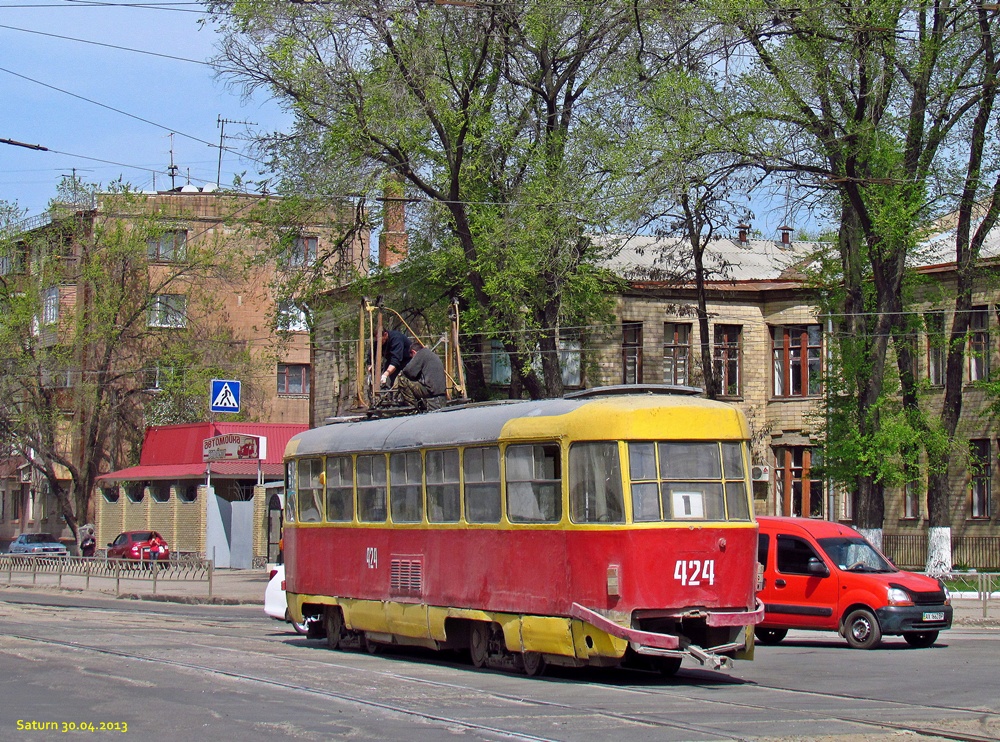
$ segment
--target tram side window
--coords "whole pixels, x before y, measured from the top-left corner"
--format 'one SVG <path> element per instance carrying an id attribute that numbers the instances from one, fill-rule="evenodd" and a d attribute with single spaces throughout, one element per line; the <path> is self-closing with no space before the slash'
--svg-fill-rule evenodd
<path id="1" fill-rule="evenodd" d="M 517 523 L 546 522 L 557 522 L 561 517 L 561 489 L 560 450 L 557 444 L 509 445 L 506 451 L 507 510 L 509 521 Z"/>
<path id="2" fill-rule="evenodd" d="M 574 443 L 570 448 L 569 457 L 570 510 L 572 521 L 576 523 L 620 523 L 624 521 L 624 500 L 621 485 L 621 474 L 617 442 Z"/>
<path id="3" fill-rule="evenodd" d="M 743 444 L 736 442 L 723 442 L 722 446 L 723 464 L 725 483 L 726 512 L 728 520 L 750 521 L 750 502 L 745 477 L 743 461 Z"/>
<path id="4" fill-rule="evenodd" d="M 465 509 L 466 520 L 470 523 L 499 523 L 501 515 L 500 454 L 497 446 L 466 448 L 463 454 Z"/>
<path id="5" fill-rule="evenodd" d="M 295 522 L 295 508 L 297 488 L 295 473 L 295 462 L 290 461 L 286 463 L 285 472 L 285 491 L 286 495 L 285 504 L 285 513 L 284 518 L 286 522 Z"/>
<path id="6" fill-rule="evenodd" d="M 425 455 L 428 521 L 437 523 L 459 522 L 461 514 L 460 499 L 459 454 L 458 449 L 428 450 Z"/>
<path id="7" fill-rule="evenodd" d="M 357 478 L 358 517 L 361 522 L 384 522 L 387 516 L 386 499 L 386 463 L 384 454 L 359 455 L 356 462 Z"/>
<path id="8" fill-rule="evenodd" d="M 354 473 L 353 462 L 350 456 L 332 456 L 327 458 L 326 471 L 326 520 L 332 522 L 352 521 L 354 512 Z"/>
<path id="9" fill-rule="evenodd" d="M 322 477 L 323 463 L 320 458 L 313 459 L 301 459 L 298 463 L 298 518 L 300 522 L 319 522 L 322 518 Z"/>
<path id="10" fill-rule="evenodd" d="M 422 494 L 422 475 L 421 456 L 419 452 L 406 452 L 404 453 L 391 453 L 390 458 L 390 497 L 392 520 L 397 523 L 407 523 L 418 522 L 423 519 Z"/>

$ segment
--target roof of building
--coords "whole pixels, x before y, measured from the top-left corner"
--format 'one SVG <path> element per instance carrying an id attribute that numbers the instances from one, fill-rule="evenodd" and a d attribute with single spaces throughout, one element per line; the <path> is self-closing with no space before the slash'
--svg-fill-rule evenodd
<path id="1" fill-rule="evenodd" d="M 712 240 L 705 250 L 705 266 L 708 280 L 729 282 L 754 281 L 776 281 L 802 278 L 801 268 L 823 247 L 821 243 L 810 241 L 791 241 L 787 243 L 771 240 L 749 239 L 744 242 L 726 238 Z M 614 255 L 603 262 L 605 266 L 624 278 L 635 281 L 656 281 L 686 283 L 694 279 L 694 266 L 690 245 L 682 238 L 637 235 L 623 240 L 618 246 L 611 237 L 606 241 Z"/>
<path id="2" fill-rule="evenodd" d="M 265 459 L 259 465 L 264 476 L 273 477 L 282 476 L 282 459 L 287 442 L 295 435 L 306 430 L 309 426 L 301 424 L 203 422 L 190 424 L 151 427 L 146 430 L 139 465 L 103 475 L 97 479 L 102 482 L 133 480 L 165 480 L 201 478 L 206 474 L 206 465 L 202 457 L 204 439 L 231 433 L 258 436 L 267 439 Z M 213 461 L 210 474 L 222 478 L 243 478 L 256 477 L 259 463 L 255 460 L 239 461 Z"/>

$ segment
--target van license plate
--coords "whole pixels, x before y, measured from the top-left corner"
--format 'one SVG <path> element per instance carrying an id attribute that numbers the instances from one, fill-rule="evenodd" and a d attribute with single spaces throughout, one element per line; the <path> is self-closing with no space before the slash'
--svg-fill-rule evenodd
<path id="1" fill-rule="evenodd" d="M 944 621 L 944 612 L 924 612 L 922 618 L 923 621 L 927 622 Z"/>

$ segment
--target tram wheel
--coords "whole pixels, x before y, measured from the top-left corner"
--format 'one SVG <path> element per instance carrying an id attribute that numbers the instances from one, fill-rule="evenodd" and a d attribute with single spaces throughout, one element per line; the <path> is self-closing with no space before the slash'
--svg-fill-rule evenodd
<path id="1" fill-rule="evenodd" d="M 775 645 L 781 642 L 787 634 L 787 629 L 776 629 L 756 628 L 754 632 L 756 641 L 764 645 Z"/>
<path id="2" fill-rule="evenodd" d="M 469 648 L 472 664 L 477 668 L 481 668 L 486 664 L 488 657 L 490 630 L 488 624 L 481 622 L 475 622 L 472 626 L 470 633 L 470 639 Z"/>
<path id="3" fill-rule="evenodd" d="M 931 631 L 925 631 L 905 632 L 903 636 L 906 642 L 913 648 L 924 648 L 931 647 L 937 639 L 939 632 L 935 630 Z"/>
<path id="4" fill-rule="evenodd" d="M 339 606 L 327 606 L 325 609 L 324 618 L 327 634 L 327 644 L 330 649 L 337 649 L 340 643 L 343 626 L 343 617 Z"/>
<path id="5" fill-rule="evenodd" d="M 537 652 L 523 652 L 521 657 L 523 668 L 526 674 L 531 677 L 537 677 L 544 673 L 547 663 L 542 654 Z"/>
<path id="6" fill-rule="evenodd" d="M 361 643 L 364 649 L 367 653 L 372 655 L 377 654 L 380 650 L 379 644 L 369 639 L 364 632 L 361 636 Z"/>
<path id="7" fill-rule="evenodd" d="M 877 646 L 881 640 L 881 630 L 877 618 L 868 609 L 857 609 L 848 615 L 844 623 L 844 635 L 848 643 L 852 648 L 861 649 L 871 649 Z"/>
<path id="8" fill-rule="evenodd" d="M 308 635 L 308 626 L 306 621 L 304 620 L 300 623 L 293 621 L 289 612 L 286 608 L 285 619 L 286 621 L 291 624 L 296 633 L 300 635 Z"/>
<path id="9" fill-rule="evenodd" d="M 671 677 L 675 675 L 681 667 L 682 659 L 677 657 L 661 657 L 654 660 L 653 667 L 665 677 Z"/>

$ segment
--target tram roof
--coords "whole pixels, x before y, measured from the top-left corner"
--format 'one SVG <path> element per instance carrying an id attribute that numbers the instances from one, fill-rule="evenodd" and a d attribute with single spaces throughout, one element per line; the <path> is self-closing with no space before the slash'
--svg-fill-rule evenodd
<path id="1" fill-rule="evenodd" d="M 568 435 L 580 440 L 655 439 L 739 439 L 748 437 L 749 431 L 742 413 L 731 405 L 695 397 L 661 393 L 621 393 L 617 387 L 603 394 L 599 389 L 556 399 L 478 403 L 441 409 L 433 412 L 391 418 L 336 422 L 300 433 L 289 440 L 285 456 L 319 455 L 366 451 L 411 450 L 417 448 L 483 444 L 503 440 L 558 438 Z"/>

